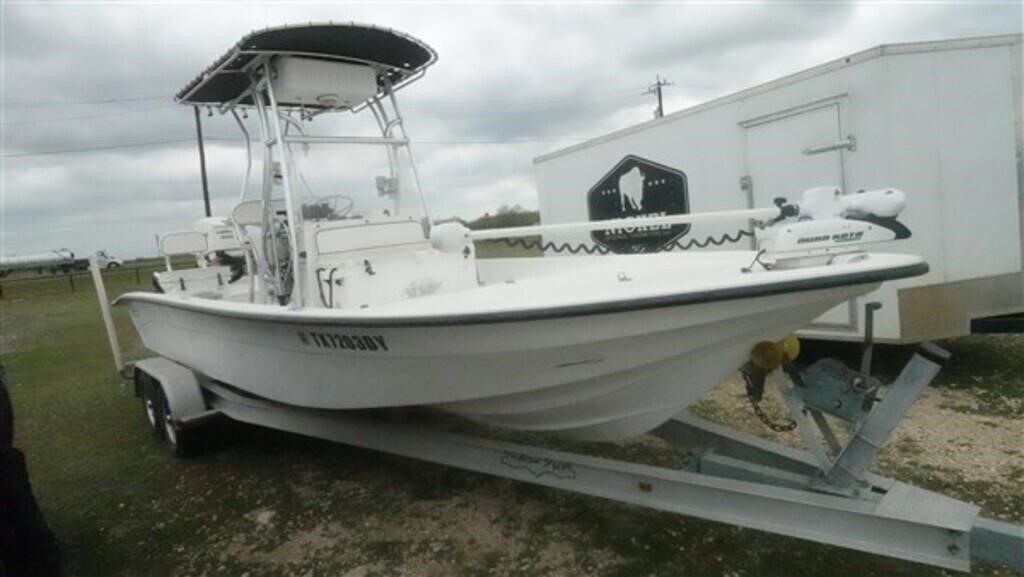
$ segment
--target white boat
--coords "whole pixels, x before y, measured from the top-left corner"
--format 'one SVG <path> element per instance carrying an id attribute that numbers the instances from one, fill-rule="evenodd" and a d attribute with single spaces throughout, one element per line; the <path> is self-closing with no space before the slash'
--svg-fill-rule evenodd
<path id="1" fill-rule="evenodd" d="M 239 202 L 228 219 L 191 231 L 163 236 L 163 254 L 225 255 L 233 249 L 244 254 L 247 274 L 233 274 L 229 266 L 203 260 L 199 269 L 169 269 L 156 278 L 163 292 L 122 295 L 147 348 L 218 382 L 271 401 L 312 409 L 353 410 L 411 406 L 431 407 L 501 427 L 558 433 L 586 439 L 613 440 L 641 434 L 660 425 L 738 369 L 758 342 L 780 340 L 840 302 L 875 289 L 884 281 L 924 274 L 928 265 L 915 256 L 866 253 L 865 244 L 895 240 L 909 233 L 894 219 L 904 206 L 904 194 L 892 188 L 847 196 L 829 186 L 804 191 L 798 202 L 760 209 L 469 232 L 458 223 L 433 224 L 422 193 L 394 92 L 419 77 L 435 60 L 434 52 L 422 42 L 391 30 L 359 25 L 318 24 L 269 29 L 248 35 L 178 94 L 178 102 L 234 115 L 243 131 L 251 160 L 251 142 L 239 110 L 254 114 L 259 122 L 263 167 L 259 196 L 248 200 L 248 168 Z M 476 259 L 474 240 L 536 236 L 569 230 L 608 231 L 707 222 L 745 228 L 753 221 L 758 230 L 759 251 L 669 252 L 635 255 Z M 311 133 L 311 125 L 339 112 L 369 118 L 377 134 L 335 137 Z M 357 150 L 317 163 L 313 150 L 342 146 Z M 642 175 L 632 175 L 630 203 L 642 197 Z M 380 171 L 353 175 L 377 161 Z M 317 191 L 340 191 L 345 193 L 318 197 Z"/>

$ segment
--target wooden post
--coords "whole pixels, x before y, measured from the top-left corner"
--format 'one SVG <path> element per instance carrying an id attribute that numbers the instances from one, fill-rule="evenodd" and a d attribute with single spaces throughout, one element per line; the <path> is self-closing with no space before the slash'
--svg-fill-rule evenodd
<path id="1" fill-rule="evenodd" d="M 136 284 L 137 285 L 141 284 L 140 273 L 139 271 L 139 267 L 134 267 L 135 274 Z"/>
<path id="2" fill-rule="evenodd" d="M 74 276 L 72 271 L 68 271 L 67 275 L 69 280 L 70 288 L 70 292 L 75 292 L 75 289 Z"/>

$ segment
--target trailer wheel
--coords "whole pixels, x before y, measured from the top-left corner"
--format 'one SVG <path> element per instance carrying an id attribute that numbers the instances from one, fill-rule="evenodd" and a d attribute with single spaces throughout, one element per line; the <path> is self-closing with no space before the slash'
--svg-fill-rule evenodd
<path id="1" fill-rule="evenodd" d="M 144 414 L 155 439 L 164 443 L 174 456 L 181 457 L 188 456 L 192 441 L 195 432 L 182 429 L 177 423 L 161 382 L 147 373 L 139 371 L 137 379 L 138 393 L 141 398 Z"/>
<path id="2" fill-rule="evenodd" d="M 161 440 L 163 435 L 160 416 L 162 391 L 158 382 L 148 374 L 140 372 L 137 377 L 138 394 L 141 400 L 143 409 L 152 434 L 156 439 Z"/>
<path id="3" fill-rule="evenodd" d="M 109 262 L 106 267 L 108 270 L 111 269 L 115 269 L 120 268 L 121 264 L 114 262 Z"/>
<path id="4" fill-rule="evenodd" d="M 156 390 L 158 405 L 157 415 L 162 438 L 167 447 L 173 455 L 180 458 L 189 456 L 193 442 L 194 431 L 189 431 L 180 427 L 175 418 L 162 386 L 157 383 Z"/>

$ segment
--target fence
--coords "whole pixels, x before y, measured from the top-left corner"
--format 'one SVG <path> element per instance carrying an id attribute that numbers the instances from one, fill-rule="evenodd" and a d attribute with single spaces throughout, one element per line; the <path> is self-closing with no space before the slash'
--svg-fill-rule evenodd
<path id="1" fill-rule="evenodd" d="M 0 300 L 9 300 L 31 298 L 41 296 L 76 293 L 86 291 L 90 293 L 95 291 L 89 270 L 64 273 L 50 274 L 14 275 L 0 279 Z M 145 290 L 151 287 L 153 272 L 165 269 L 162 260 L 153 259 L 138 263 L 102 271 L 104 282 L 110 292 L 115 294 L 127 290 L 140 289 Z"/>
<path id="2" fill-rule="evenodd" d="M 7 277 L 0 278 L 0 301 L 61 294 L 71 294 L 84 291 L 95 292 L 89 270 L 53 274 L 15 273 Z M 129 263 L 121 267 L 103 270 L 104 282 L 111 294 L 116 294 L 130 290 L 149 290 L 152 285 L 152 272 L 164 270 L 165 266 L 163 259 L 145 259 Z M 539 248 L 511 246 L 500 241 L 482 241 L 477 243 L 477 257 L 482 258 L 500 258 L 538 256 L 543 254 Z M 172 265 L 175 269 L 195 267 L 195 261 L 192 256 L 178 255 L 172 258 Z M 539 241 L 539 237 L 526 237 L 527 242 Z"/>

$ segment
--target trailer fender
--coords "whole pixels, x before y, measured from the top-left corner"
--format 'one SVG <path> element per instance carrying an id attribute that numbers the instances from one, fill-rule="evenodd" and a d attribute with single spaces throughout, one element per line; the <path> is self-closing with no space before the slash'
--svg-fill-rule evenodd
<path id="1" fill-rule="evenodd" d="M 184 428 L 197 424 L 218 413 L 209 409 L 205 399 L 196 373 L 189 368 L 162 357 L 156 357 L 136 362 L 134 371 L 144 373 L 157 381 L 161 387 L 177 423 Z M 139 394 L 138 387 L 139 380 L 136 376 L 136 394 Z"/>

